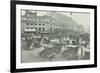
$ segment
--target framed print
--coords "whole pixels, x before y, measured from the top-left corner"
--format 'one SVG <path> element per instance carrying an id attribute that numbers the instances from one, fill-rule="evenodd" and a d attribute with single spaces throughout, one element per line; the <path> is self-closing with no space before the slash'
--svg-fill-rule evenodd
<path id="1" fill-rule="evenodd" d="M 52 3 L 42 2 L 22 1 L 11 1 L 11 47 L 11 72 L 18 72 L 35 71 L 54 70 L 69 69 L 84 68 L 97 67 L 97 6 L 91 5 L 84 5 L 72 4 Z"/>

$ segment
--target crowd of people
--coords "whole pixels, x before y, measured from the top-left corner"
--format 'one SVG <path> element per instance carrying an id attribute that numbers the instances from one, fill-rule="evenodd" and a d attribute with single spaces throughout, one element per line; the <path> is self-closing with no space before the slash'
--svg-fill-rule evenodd
<path id="1" fill-rule="evenodd" d="M 89 48 L 90 50 L 90 42 L 89 37 L 90 37 L 88 33 L 81 33 L 83 34 L 70 32 L 68 33 L 64 34 L 66 33 L 61 34 L 63 33 L 53 34 L 48 33 L 50 34 L 45 34 L 37 33 L 39 34 L 31 33 L 24 33 L 22 36 L 22 49 L 26 49 L 30 50 L 31 49 L 35 49 L 39 48 L 44 47 L 44 48 L 45 49 L 40 52 L 39 51 L 39 55 L 45 59 L 47 59 L 51 61 L 52 60 L 56 57 L 56 55 L 60 53 L 62 56 L 63 57 L 67 59 L 67 60 L 71 60 L 82 59 L 82 56 L 85 56 L 85 53 L 90 53 Z M 89 59 L 89 58 L 90 57 L 86 58 Z M 50 46 L 51 45 L 53 46 Z"/>

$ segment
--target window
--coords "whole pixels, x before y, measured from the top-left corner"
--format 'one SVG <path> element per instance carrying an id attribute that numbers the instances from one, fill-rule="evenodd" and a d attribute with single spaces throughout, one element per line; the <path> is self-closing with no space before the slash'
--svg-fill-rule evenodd
<path id="1" fill-rule="evenodd" d="M 33 25 L 33 23 L 30 24 Z"/>
<path id="2" fill-rule="evenodd" d="M 40 23 L 39 25 L 41 25 Z"/>
<path id="3" fill-rule="evenodd" d="M 35 25 L 37 25 L 36 23 Z"/>
<path id="4" fill-rule="evenodd" d="M 39 29 L 40 30 L 41 30 L 40 26 Z"/>
<path id="5" fill-rule="evenodd" d="M 44 26 L 43 29 L 44 30 L 45 30 Z"/>
<path id="6" fill-rule="evenodd" d="M 43 25 L 45 25 L 44 23 Z"/>
<path id="7" fill-rule="evenodd" d="M 49 29 L 52 30 L 52 28 Z"/>
<path id="8" fill-rule="evenodd" d="M 35 29 L 37 30 L 36 26 Z"/>
<path id="9" fill-rule="evenodd" d="M 29 25 L 29 23 L 26 24 Z"/>
<path id="10" fill-rule="evenodd" d="M 32 27 L 30 28 L 34 29 L 36 28 Z"/>
<path id="11" fill-rule="evenodd" d="M 29 27 L 25 27 L 28 29 L 29 29 Z"/>

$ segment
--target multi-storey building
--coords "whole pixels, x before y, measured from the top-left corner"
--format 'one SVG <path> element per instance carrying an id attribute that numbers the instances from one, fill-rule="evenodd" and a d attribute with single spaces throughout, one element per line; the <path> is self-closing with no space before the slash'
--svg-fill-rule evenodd
<path id="1" fill-rule="evenodd" d="M 64 30 L 69 29 L 67 30 L 71 29 L 69 30 L 82 31 L 83 30 L 82 26 L 77 24 L 77 22 L 72 19 L 72 18 L 59 13 L 52 12 L 51 11 L 49 15 L 45 15 L 41 16 L 37 15 L 37 12 L 39 11 L 32 12 L 28 10 L 26 10 L 25 13 L 26 14 L 21 16 L 22 27 L 21 30 L 22 28 L 22 33 L 25 32 L 29 32 L 27 31 L 32 32 L 43 32 L 41 33 L 46 32 L 51 32 L 58 29 L 61 30 L 62 29 Z"/>
<path id="2" fill-rule="evenodd" d="M 43 15 L 45 16 L 37 16 L 37 13 L 33 13 L 28 11 L 26 11 L 25 15 L 23 15 L 21 19 L 22 19 L 22 32 L 25 32 L 23 31 L 27 32 L 30 31 L 28 32 L 33 32 L 40 31 L 38 32 L 52 31 L 58 29 L 59 27 L 56 21 L 55 22 L 55 18 L 54 20 L 51 16 Z"/>

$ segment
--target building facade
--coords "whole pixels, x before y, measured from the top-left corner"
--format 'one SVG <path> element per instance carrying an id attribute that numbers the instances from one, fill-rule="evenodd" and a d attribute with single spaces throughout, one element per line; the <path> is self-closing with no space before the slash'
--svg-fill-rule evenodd
<path id="1" fill-rule="evenodd" d="M 72 18 L 59 13 L 52 12 L 48 12 L 51 13 L 49 15 L 45 15 L 41 16 L 37 15 L 37 12 L 39 11 L 32 12 L 29 10 L 25 10 L 25 14 L 21 16 L 21 25 L 22 33 L 25 32 L 51 32 L 57 30 L 67 30 L 82 31 L 83 30 L 82 26 L 77 24 L 77 22 L 72 19 Z"/>
<path id="2" fill-rule="evenodd" d="M 21 19 L 22 23 L 22 32 L 29 32 L 27 31 L 32 32 L 40 31 L 38 32 L 49 31 L 53 31 L 58 29 L 59 27 L 56 21 L 55 22 L 55 18 L 54 20 L 51 16 L 43 15 L 45 16 L 37 16 L 37 13 L 36 12 L 34 13 L 27 11 L 26 11 L 25 15 L 21 16 L 22 18 L 21 17 L 22 21 Z"/>

